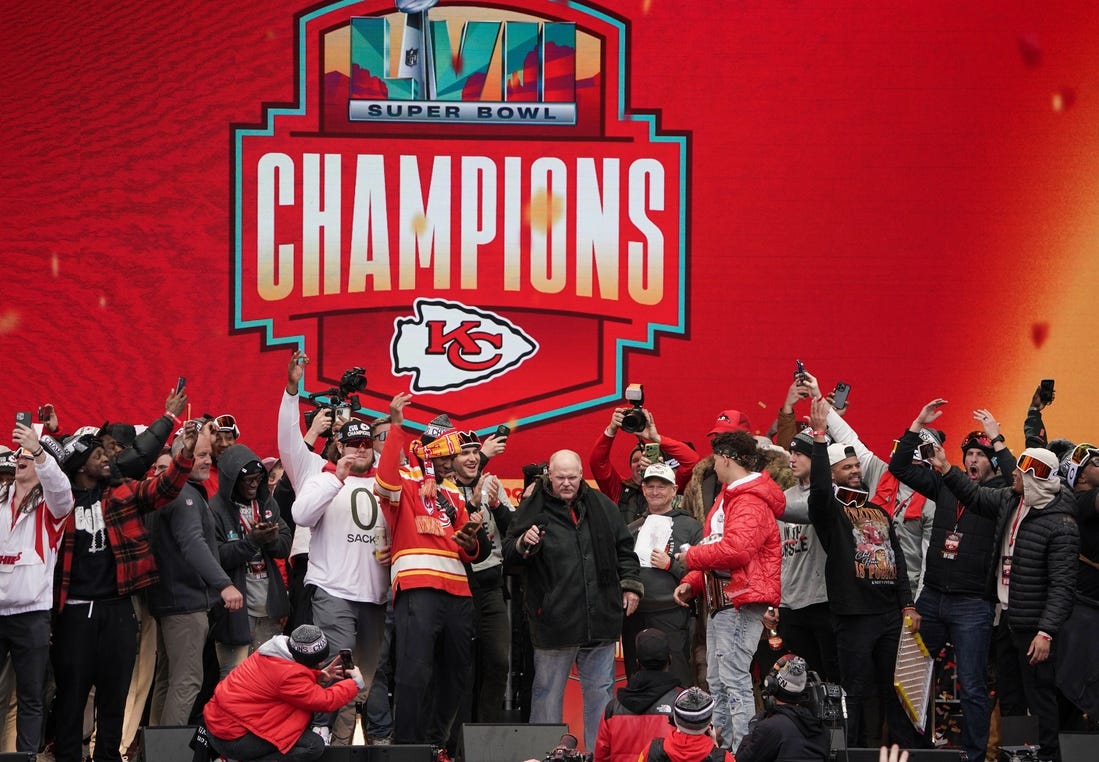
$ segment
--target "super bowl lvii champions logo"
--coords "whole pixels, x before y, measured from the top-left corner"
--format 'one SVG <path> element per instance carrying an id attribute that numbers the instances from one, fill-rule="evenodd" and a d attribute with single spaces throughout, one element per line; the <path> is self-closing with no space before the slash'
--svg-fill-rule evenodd
<path id="1" fill-rule="evenodd" d="M 266 104 L 261 124 L 232 125 L 232 331 L 258 332 L 264 347 L 299 346 L 311 355 L 320 383 L 333 383 L 347 366 L 366 365 L 372 381 L 359 400 L 369 411 L 385 411 L 392 394 L 409 387 L 417 396 L 415 426 L 444 409 L 467 427 L 484 431 L 503 420 L 524 423 L 545 420 L 620 398 L 627 354 L 653 351 L 658 333 L 686 333 L 688 140 L 660 126 L 658 106 L 628 92 L 630 58 L 627 42 L 630 21 L 595 5 L 547 0 L 516 0 L 482 4 L 437 0 L 362 0 L 326 3 L 297 14 L 295 48 L 287 54 L 287 75 L 297 78 L 293 104 Z"/>

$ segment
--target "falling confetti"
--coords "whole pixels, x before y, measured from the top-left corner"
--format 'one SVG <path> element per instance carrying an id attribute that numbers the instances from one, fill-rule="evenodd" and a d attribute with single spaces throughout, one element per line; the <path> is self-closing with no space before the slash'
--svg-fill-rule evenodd
<path id="1" fill-rule="evenodd" d="M 1066 111 L 1074 105 L 1076 97 L 1074 88 L 1063 88 L 1052 93 L 1052 107 L 1054 111 L 1060 113 Z"/>
<path id="2" fill-rule="evenodd" d="M 415 235 L 420 236 L 426 232 L 428 228 L 428 219 L 422 214 L 416 214 L 411 221 L 411 229 Z"/>
<path id="3" fill-rule="evenodd" d="M 1037 348 L 1041 348 L 1047 339 L 1049 334 L 1050 327 L 1048 322 L 1041 322 L 1032 324 L 1031 329 L 1031 337 L 1033 342 Z"/>
<path id="4" fill-rule="evenodd" d="M 766 402 L 760 401 L 756 404 L 758 404 L 760 408 L 765 409 L 767 408 Z"/>
<path id="5" fill-rule="evenodd" d="M 0 335 L 10 333 L 18 327 L 20 320 L 20 316 L 18 312 L 12 309 L 0 314 Z"/>
<path id="6" fill-rule="evenodd" d="M 56 278 L 59 276 L 59 257 L 55 252 L 51 256 L 51 272 L 53 277 Z"/>
<path id="7" fill-rule="evenodd" d="M 563 199 L 544 190 L 539 190 L 533 193 L 528 208 L 527 215 L 532 229 L 545 233 L 554 225 L 562 219 L 565 211 L 565 203 Z"/>
<path id="8" fill-rule="evenodd" d="M 1019 50 L 1025 66 L 1032 69 L 1041 66 L 1043 54 L 1041 46 L 1037 38 L 1032 35 L 1020 35 L 1017 40 Z"/>
<path id="9" fill-rule="evenodd" d="M 106 308 L 107 304 L 107 299 L 106 295 L 99 295 L 98 303 L 100 308 Z"/>
<path id="10" fill-rule="evenodd" d="M 652 4 L 652 0 L 643 0 L 642 6 L 642 10 L 643 14 L 647 14 L 650 12 Z"/>

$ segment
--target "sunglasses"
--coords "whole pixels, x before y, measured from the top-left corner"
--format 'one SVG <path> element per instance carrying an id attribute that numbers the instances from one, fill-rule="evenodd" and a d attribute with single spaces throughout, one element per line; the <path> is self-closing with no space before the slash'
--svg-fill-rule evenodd
<path id="1" fill-rule="evenodd" d="M 389 431 L 387 430 L 383 430 L 372 435 L 373 440 L 382 442 L 386 441 Z"/>
<path id="2" fill-rule="evenodd" d="M 14 457 L 17 459 L 34 460 L 34 456 L 32 455 L 30 451 L 22 447 L 20 447 L 16 452 Z"/>
<path id="3" fill-rule="evenodd" d="M 1033 457 L 1024 454 L 1020 456 L 1017 462 L 1017 466 L 1021 472 L 1025 472 L 1030 471 L 1036 478 L 1043 479 L 1049 479 L 1053 471 L 1053 467 Z"/>
<path id="4" fill-rule="evenodd" d="M 1081 443 L 1074 448 L 1070 457 L 1070 462 L 1075 465 L 1079 466 L 1083 466 L 1099 456 L 1099 449 L 1089 443 Z"/>

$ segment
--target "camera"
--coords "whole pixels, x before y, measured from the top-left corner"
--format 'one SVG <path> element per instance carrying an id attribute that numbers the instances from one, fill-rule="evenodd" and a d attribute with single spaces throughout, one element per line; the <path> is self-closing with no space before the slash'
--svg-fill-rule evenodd
<path id="1" fill-rule="evenodd" d="M 637 434 L 645 430 L 649 424 L 643 409 L 644 399 L 643 384 L 629 384 L 625 392 L 625 400 L 632 405 L 623 415 L 621 429 L 628 433 Z"/>
<path id="2" fill-rule="evenodd" d="M 581 752 L 577 749 L 578 743 L 578 739 L 570 733 L 566 733 L 561 738 L 556 747 L 546 754 L 544 758 L 545 762 L 550 762 L 553 760 L 562 760 L 566 762 L 590 762 L 593 758 L 593 753 L 587 753 Z"/>
<path id="3" fill-rule="evenodd" d="M 548 462 L 541 462 L 539 463 L 527 464 L 522 466 L 523 482 L 523 486 L 524 490 L 532 483 L 548 472 Z"/>
<path id="4" fill-rule="evenodd" d="M 843 728 L 846 716 L 845 695 L 842 687 L 838 684 L 822 682 L 817 673 L 810 671 L 806 690 L 808 694 L 808 706 L 811 712 L 828 728 Z"/>
<path id="5" fill-rule="evenodd" d="M 361 407 L 357 393 L 366 389 L 367 381 L 365 370 L 358 365 L 344 371 L 337 386 L 305 396 L 318 409 L 305 414 L 306 427 L 312 426 L 313 421 L 320 410 L 330 410 L 333 418 L 333 425 L 325 435 L 330 438 L 340 426 L 350 420 L 352 411 Z M 329 402 L 321 401 L 321 397 L 329 397 Z"/>

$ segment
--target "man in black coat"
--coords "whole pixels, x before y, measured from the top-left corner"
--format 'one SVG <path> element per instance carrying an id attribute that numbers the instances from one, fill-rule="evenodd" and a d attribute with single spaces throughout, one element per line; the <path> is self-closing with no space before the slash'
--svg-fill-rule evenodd
<path id="1" fill-rule="evenodd" d="M 1058 478 L 1059 461 L 1054 453 L 1042 448 L 1027 448 L 1018 459 L 1010 487 L 992 488 L 977 485 L 958 468 L 951 468 L 942 449 L 938 447 L 931 463 L 944 477 L 944 483 L 969 510 L 997 519 L 993 544 L 994 562 L 989 566 L 987 582 L 1002 607 L 1001 624 L 1006 620 L 1017 668 L 1021 676 L 1026 703 L 1039 722 L 1040 760 L 1059 760 L 1058 728 L 1058 706 L 1053 659 L 1059 630 L 1072 611 L 1075 592 L 1079 546 L 1073 494 Z"/>
<path id="2" fill-rule="evenodd" d="M 637 607 L 644 590 L 631 536 L 616 505 L 584 482 L 580 456 L 571 450 L 556 451 L 548 460 L 548 473 L 519 507 L 503 545 L 505 566 L 522 572 L 525 583 L 524 603 L 531 630 L 535 669 L 530 722 L 561 722 L 565 687 L 572 664 L 576 663 L 583 693 L 585 749 L 593 749 L 600 715 L 612 695 L 615 645 L 622 631 L 623 615 L 630 616 Z"/>

